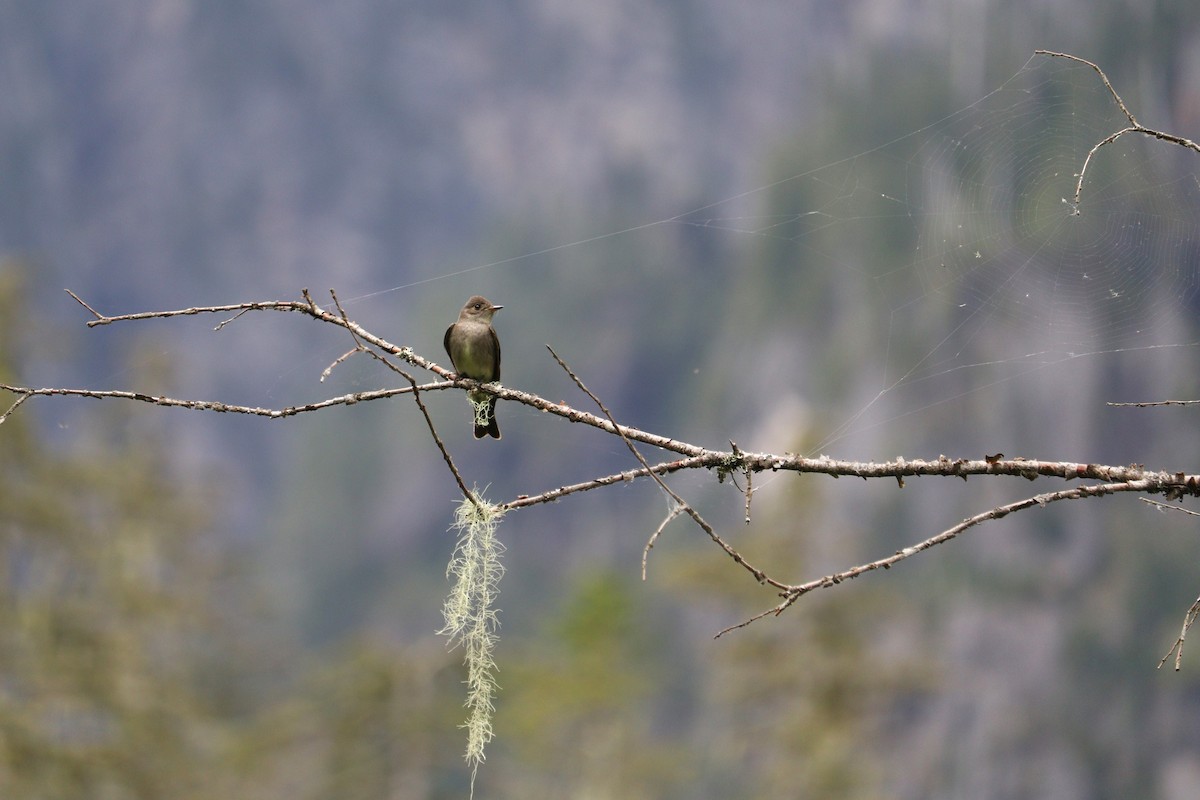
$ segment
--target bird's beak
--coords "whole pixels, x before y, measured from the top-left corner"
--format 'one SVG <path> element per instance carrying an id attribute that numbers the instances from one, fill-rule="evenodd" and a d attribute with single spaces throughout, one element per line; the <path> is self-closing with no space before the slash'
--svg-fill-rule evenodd
<path id="1" fill-rule="evenodd" d="M 492 311 L 499 310 L 503 308 L 503 306 L 501 305 L 492 305 L 491 308 Z"/>

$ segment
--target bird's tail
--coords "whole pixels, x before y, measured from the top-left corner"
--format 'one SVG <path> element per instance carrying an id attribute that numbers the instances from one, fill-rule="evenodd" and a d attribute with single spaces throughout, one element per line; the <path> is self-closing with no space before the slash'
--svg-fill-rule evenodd
<path id="1" fill-rule="evenodd" d="M 474 429 L 474 436 L 478 439 L 490 436 L 495 439 L 501 439 L 501 434 L 498 425 L 495 412 L 496 398 L 491 396 L 488 400 L 486 413 L 485 424 L 481 424 L 481 421 L 477 417 Z"/>

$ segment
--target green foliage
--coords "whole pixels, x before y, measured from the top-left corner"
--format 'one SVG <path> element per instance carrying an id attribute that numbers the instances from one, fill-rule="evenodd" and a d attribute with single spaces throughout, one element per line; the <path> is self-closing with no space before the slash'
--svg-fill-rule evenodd
<path id="1" fill-rule="evenodd" d="M 173 479 L 165 443 L 118 413 L 105 426 L 120 436 L 98 437 L 90 451 L 57 452 L 40 439 L 33 402 L 0 425 L 0 796 L 28 798 L 91 797 L 226 797 L 233 775 L 214 769 L 230 739 L 215 726 L 217 702 L 196 671 L 210 645 L 218 594 L 228 573 L 221 561 L 199 545 L 195 535 L 206 522 L 207 488 L 192 485 L 185 494 Z M 0 373 L 8 373 L 17 355 L 11 349 L 26 329 L 18 311 L 19 281 L 10 265 L 0 289 Z"/>
<path id="2" fill-rule="evenodd" d="M 679 727 L 663 715 L 687 678 L 684 672 L 672 678 L 661 659 L 661 645 L 671 637 L 642 603 L 637 583 L 607 571 L 580 575 L 559 609 L 534 641 L 526 640 L 512 647 L 504 661 L 506 691 L 497 721 L 505 731 L 496 744 L 506 756 L 489 769 L 485 779 L 505 788 L 506 796 L 670 797 L 681 787 L 693 787 L 687 772 L 695 765 L 679 736 Z"/>
<path id="3" fill-rule="evenodd" d="M 461 796 L 458 732 L 451 725 L 462 688 L 449 679 L 453 663 L 434 637 L 403 650 L 366 636 L 306 655 L 271 615 L 253 582 L 264 572 L 250 554 L 219 540 L 209 510 L 220 506 L 215 490 L 180 467 L 153 411 L 120 403 L 72 406 L 72 429 L 84 432 L 56 450 L 37 427 L 39 402 L 25 403 L 0 426 L 0 797 L 57 800 L 61 798 L 312 798 Z M 12 374 L 19 344 L 39 334 L 20 314 L 22 294 L 17 267 L 0 264 L 0 376 Z M 135 373 L 147 360 L 135 357 Z"/>

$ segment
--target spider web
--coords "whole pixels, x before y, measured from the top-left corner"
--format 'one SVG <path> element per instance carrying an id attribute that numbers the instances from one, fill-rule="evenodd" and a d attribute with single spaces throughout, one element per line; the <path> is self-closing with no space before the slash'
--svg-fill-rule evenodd
<path id="1" fill-rule="evenodd" d="M 875 377 L 844 406 L 854 409 L 817 444 L 814 453 L 840 440 L 1027 375 L 1085 358 L 1198 347 L 1192 323 L 1200 290 L 1200 153 L 1132 131 L 1090 153 L 1098 144 L 1130 124 L 1102 79 L 1088 64 L 1036 54 L 1000 87 L 959 111 L 870 150 L 727 197 L 683 213 L 426 278 L 355 298 L 351 302 L 423 284 L 678 226 L 701 228 L 738 240 L 792 245 L 769 282 L 781 298 L 803 296 L 814 280 L 840 284 L 835 293 L 855 295 L 838 310 L 871 341 L 856 352 L 855 372 Z M 1170 123 L 1142 110 L 1144 98 L 1131 94 L 1123 100 L 1143 124 L 1174 134 Z M 1087 166 L 1076 202 L 1077 182 L 1086 162 Z"/>
<path id="2" fill-rule="evenodd" d="M 819 444 L 822 448 L 851 432 L 929 408 L 929 390 L 916 385 L 936 379 L 949 379 L 932 394 L 947 399 L 1074 359 L 1135 350 L 1193 346 L 1182 327 L 1200 288 L 1200 243 L 1195 226 L 1200 216 L 1200 154 L 1132 131 L 1098 149 L 1087 166 L 1077 204 L 1075 188 L 1089 150 L 1130 123 L 1097 73 L 1085 64 L 1035 55 L 1017 74 L 980 101 L 933 124 L 861 155 L 779 182 L 804 184 L 800 194 L 813 203 L 769 218 L 723 218 L 711 215 L 717 205 L 683 217 L 689 223 L 793 241 L 804 259 L 821 259 L 824 268 L 851 271 L 886 315 L 878 392 Z M 887 265 L 875 264 L 862 243 L 886 237 L 894 249 Z M 896 398 L 909 389 L 914 400 Z M 874 408 L 888 396 L 887 410 Z"/>
<path id="3" fill-rule="evenodd" d="M 1176 313 L 1179 299 L 1193 296 L 1197 287 L 1194 232 L 1200 184 L 1194 171 L 1172 170 L 1172 164 L 1195 159 L 1179 149 L 1133 133 L 1099 149 L 1086 174 L 1078 206 L 1073 193 L 1088 151 L 1103 138 L 1129 124 L 1094 71 L 1078 63 L 1062 67 L 1039 60 L 1039 68 L 1030 68 L 936 136 L 929 137 L 909 161 L 919 185 L 913 209 L 920 217 L 920 240 L 911 260 L 923 294 L 947 299 L 963 310 L 959 331 L 968 338 L 990 321 L 1029 330 L 1049 347 L 1042 357 L 1053 358 L 1133 344 L 1153 330 L 1162 316 Z"/>

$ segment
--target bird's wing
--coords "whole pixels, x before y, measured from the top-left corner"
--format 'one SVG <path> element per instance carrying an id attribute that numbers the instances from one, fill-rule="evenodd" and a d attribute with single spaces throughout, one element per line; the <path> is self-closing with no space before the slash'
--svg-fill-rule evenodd
<path id="1" fill-rule="evenodd" d="M 495 381 L 500 381 L 501 352 L 500 345 L 496 331 L 489 327 L 489 331 L 493 346 L 495 357 L 495 361 L 493 375 L 490 380 Z"/>
<path id="2" fill-rule="evenodd" d="M 442 345 L 446 350 L 446 355 L 450 356 L 450 365 L 456 373 L 459 368 L 455 366 L 454 357 L 454 353 L 451 353 L 450 348 L 450 332 L 455 329 L 453 324 L 446 331 L 446 335 L 442 337 Z"/>

